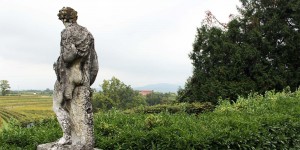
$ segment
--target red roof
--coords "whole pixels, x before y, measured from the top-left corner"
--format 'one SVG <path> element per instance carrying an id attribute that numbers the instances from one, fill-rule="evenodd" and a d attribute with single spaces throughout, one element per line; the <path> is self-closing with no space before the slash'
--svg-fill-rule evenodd
<path id="1" fill-rule="evenodd" d="M 140 90 L 139 93 L 144 96 L 148 95 L 149 94 L 153 93 L 153 90 Z"/>

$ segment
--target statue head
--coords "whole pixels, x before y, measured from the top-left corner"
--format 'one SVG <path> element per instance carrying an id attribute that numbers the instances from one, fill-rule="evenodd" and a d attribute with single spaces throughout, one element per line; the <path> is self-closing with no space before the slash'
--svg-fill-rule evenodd
<path id="1" fill-rule="evenodd" d="M 78 17 L 77 14 L 77 10 L 76 12 L 73 8 L 69 7 L 64 7 L 60 10 L 59 11 L 59 12 L 57 16 L 59 17 L 59 21 L 60 20 L 64 23 L 76 23 Z"/>

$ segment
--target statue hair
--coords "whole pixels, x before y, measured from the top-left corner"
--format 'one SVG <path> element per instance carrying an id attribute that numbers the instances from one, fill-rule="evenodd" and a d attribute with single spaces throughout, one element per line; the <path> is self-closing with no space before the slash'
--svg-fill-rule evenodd
<path id="1" fill-rule="evenodd" d="M 60 18 L 58 19 L 64 22 L 71 23 L 76 23 L 77 21 L 78 16 L 77 15 L 77 10 L 76 12 L 73 8 L 69 7 L 64 7 L 60 10 L 59 11 L 59 12 L 57 16 Z"/>

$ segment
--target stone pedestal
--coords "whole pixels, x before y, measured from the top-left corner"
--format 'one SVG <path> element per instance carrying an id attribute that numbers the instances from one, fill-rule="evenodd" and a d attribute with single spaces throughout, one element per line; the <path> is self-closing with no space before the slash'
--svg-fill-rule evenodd
<path id="1" fill-rule="evenodd" d="M 94 142 L 93 121 L 93 116 L 91 98 L 90 92 L 88 88 L 84 86 L 78 86 L 80 87 L 76 87 L 73 93 L 73 98 L 72 100 L 67 102 L 66 106 L 70 116 L 71 124 L 71 135 L 72 145 L 83 145 L 85 146 L 87 150 L 92 149 L 94 146 Z"/>
<path id="2" fill-rule="evenodd" d="M 92 110 L 91 97 L 89 89 L 85 86 L 79 86 L 74 89 L 73 95 L 73 99 L 68 101 L 66 101 L 65 108 L 69 114 L 70 120 L 71 136 L 72 144 L 70 145 L 58 145 L 54 143 L 56 142 L 39 145 L 37 149 L 40 150 L 93 150 L 94 148 L 93 114 Z"/>
<path id="3" fill-rule="evenodd" d="M 54 144 L 55 146 L 55 142 L 51 142 L 53 143 L 48 143 L 39 145 L 37 148 L 37 150 L 85 150 L 84 148 L 79 145 L 71 145 L 59 146 L 53 147 Z M 103 149 L 99 149 L 95 148 L 92 150 L 101 150 Z"/>

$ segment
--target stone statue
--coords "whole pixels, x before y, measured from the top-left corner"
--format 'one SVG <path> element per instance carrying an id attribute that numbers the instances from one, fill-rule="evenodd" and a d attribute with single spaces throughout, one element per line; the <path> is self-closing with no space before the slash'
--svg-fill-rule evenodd
<path id="1" fill-rule="evenodd" d="M 69 7 L 64 7 L 59 11 L 58 16 L 65 26 L 65 29 L 61 32 L 60 55 L 57 60 L 57 62 L 53 65 L 57 78 L 54 88 L 53 101 L 53 108 L 63 132 L 63 135 L 57 142 L 40 145 L 37 148 L 41 150 L 46 149 L 59 149 L 63 150 L 72 149 L 89 150 L 94 148 L 93 123 L 93 117 L 91 101 L 91 92 L 90 85 L 92 85 L 96 78 L 98 70 L 98 64 L 97 55 L 94 46 L 94 39 L 91 33 L 84 27 L 77 24 L 77 12 L 73 9 Z"/>

